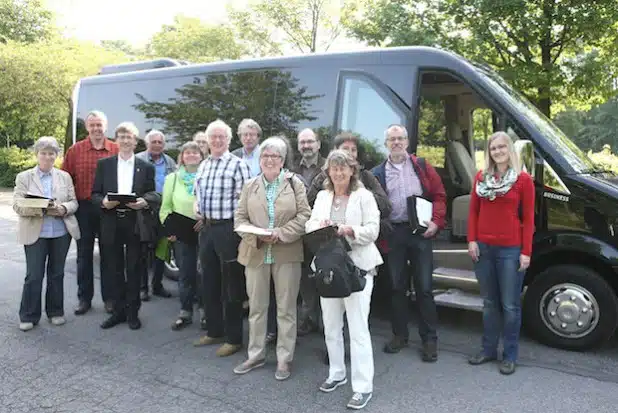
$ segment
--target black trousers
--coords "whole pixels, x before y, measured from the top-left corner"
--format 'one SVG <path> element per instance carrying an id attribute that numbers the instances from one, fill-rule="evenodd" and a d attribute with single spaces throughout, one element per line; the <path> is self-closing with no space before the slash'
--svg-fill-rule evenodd
<path id="1" fill-rule="evenodd" d="M 113 244 L 103 246 L 108 252 L 104 274 L 105 280 L 110 289 L 110 294 L 114 303 L 114 314 L 125 314 L 130 317 L 137 316 L 141 304 L 140 295 L 141 272 L 145 263 L 139 238 L 135 232 L 136 218 L 136 212 L 126 212 L 125 214 L 119 213 L 116 218 L 116 230 Z"/>
<path id="2" fill-rule="evenodd" d="M 433 295 L 432 279 L 433 265 L 433 258 L 432 241 L 414 233 L 408 225 L 395 225 L 388 241 L 390 250 L 388 254 L 388 268 L 392 289 L 391 314 L 392 330 L 394 335 L 407 339 L 409 334 L 408 330 L 409 312 L 409 300 L 407 293 L 410 289 L 412 280 L 419 312 L 419 334 L 423 342 L 437 341 L 437 310 Z M 410 266 L 406 265 L 409 259 Z"/>
<path id="3" fill-rule="evenodd" d="M 226 337 L 226 342 L 230 344 L 242 344 L 243 330 L 243 312 L 242 305 L 246 291 L 244 275 L 244 267 L 236 261 L 240 238 L 233 230 L 233 221 L 224 222 L 206 227 L 200 232 L 199 246 L 200 258 L 202 265 L 202 291 L 207 323 L 207 329 L 209 337 Z"/>
<path id="4" fill-rule="evenodd" d="M 24 246 L 26 258 L 26 273 L 19 312 L 20 322 L 30 322 L 36 324 L 40 321 L 42 309 L 41 297 L 44 277 L 47 277 L 45 297 L 45 310 L 48 318 L 60 316 L 64 316 L 63 297 L 64 299 L 63 288 L 65 263 L 71 240 L 70 234 L 55 238 L 40 238 L 33 244 Z"/>
<path id="5" fill-rule="evenodd" d="M 94 263 L 93 254 L 95 239 L 97 235 L 100 235 L 100 213 L 97 208 L 88 200 L 79 201 L 79 207 L 75 214 L 78 221 L 81 235 L 80 239 L 76 241 L 77 247 L 77 268 L 78 300 L 84 302 L 91 303 L 94 295 L 94 271 L 93 267 Z M 112 299 L 110 295 L 110 290 L 105 278 L 102 274 L 107 266 L 105 262 L 107 255 L 107 249 L 101 248 L 101 244 L 99 241 L 101 284 L 101 294 L 103 302 L 107 302 Z"/>

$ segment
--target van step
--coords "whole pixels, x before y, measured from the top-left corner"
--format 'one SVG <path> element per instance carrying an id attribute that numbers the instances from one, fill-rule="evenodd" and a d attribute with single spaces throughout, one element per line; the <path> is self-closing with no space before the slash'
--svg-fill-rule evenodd
<path id="1" fill-rule="evenodd" d="M 434 276 L 439 276 L 455 278 L 472 280 L 476 283 L 476 276 L 474 271 L 458 269 L 454 268 L 442 267 L 438 267 L 433 270 Z"/>
<path id="2" fill-rule="evenodd" d="M 440 306 L 463 309 L 473 311 L 482 312 L 483 306 L 483 299 L 477 294 L 463 291 L 458 289 L 453 288 L 446 290 L 440 290 L 434 291 L 434 298 L 436 305 Z M 413 300 L 415 300 L 415 295 L 412 291 L 409 297 Z"/>

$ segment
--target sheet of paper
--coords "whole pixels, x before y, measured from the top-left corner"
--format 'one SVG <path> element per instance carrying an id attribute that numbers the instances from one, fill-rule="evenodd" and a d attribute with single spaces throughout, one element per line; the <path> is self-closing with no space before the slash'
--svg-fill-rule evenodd
<path id="1" fill-rule="evenodd" d="M 235 230 L 235 232 L 252 234 L 260 236 L 268 236 L 272 234 L 272 231 L 253 226 L 254 225 L 243 224 L 238 226 Z"/>
<path id="2" fill-rule="evenodd" d="M 416 212 L 419 225 L 426 227 L 425 222 L 431 220 L 433 212 L 433 207 L 432 203 L 425 199 L 418 197 L 416 199 Z"/>

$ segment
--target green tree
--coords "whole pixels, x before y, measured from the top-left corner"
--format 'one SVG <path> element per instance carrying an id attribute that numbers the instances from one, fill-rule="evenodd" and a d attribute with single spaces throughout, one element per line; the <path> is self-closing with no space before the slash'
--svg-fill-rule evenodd
<path id="1" fill-rule="evenodd" d="M 118 40 L 105 40 L 101 41 L 101 46 L 105 49 L 114 52 L 121 52 L 127 55 L 127 56 L 138 57 L 138 58 L 144 56 L 145 51 L 134 47 L 133 45 L 125 40 L 122 39 Z"/>
<path id="2" fill-rule="evenodd" d="M 175 135 L 182 142 L 192 139 L 187 131 L 204 130 L 210 121 L 219 118 L 225 120 L 233 129 L 244 118 L 252 118 L 261 125 L 264 135 L 285 134 L 292 142 L 296 135 L 298 122 L 315 120 L 310 111 L 310 102 L 320 96 L 307 95 L 305 87 L 298 86 L 298 80 L 292 77 L 290 73 L 274 70 L 256 72 L 244 72 L 211 74 L 206 77 L 195 77 L 193 82 L 176 90 L 176 96 L 166 101 L 149 101 L 139 94 L 137 96 L 142 102 L 135 107 L 144 114 L 146 118 L 165 122 L 163 132 Z M 232 147 L 241 146 L 236 135 L 232 143 Z"/>
<path id="3" fill-rule="evenodd" d="M 363 0 L 360 6 L 348 8 L 345 21 L 352 35 L 373 45 L 392 46 L 420 44 L 447 48 L 475 61 L 482 61 L 497 69 L 505 79 L 525 94 L 545 115 L 550 116 L 552 104 L 566 99 L 569 91 L 579 98 L 598 99 L 598 95 L 607 96 L 612 94 L 611 82 L 616 73 L 607 66 L 607 49 L 617 42 L 618 1 L 612 0 L 597 0 L 592 4 L 579 0 L 426 0 L 422 1 L 402 0 Z"/>
<path id="4" fill-rule="evenodd" d="M 228 10 L 231 19 L 241 36 L 256 39 L 259 46 L 257 50 L 280 50 L 280 45 L 272 40 L 283 36 L 283 42 L 290 45 L 301 53 L 309 53 L 328 50 L 334 41 L 339 37 L 343 30 L 340 18 L 340 10 L 341 0 L 259 0 L 251 4 L 245 11 Z"/>
<path id="5" fill-rule="evenodd" d="M 147 46 L 147 54 L 152 57 L 165 57 L 196 62 L 206 62 L 229 59 L 239 59 L 246 51 L 239 45 L 234 36 L 234 32 L 229 27 L 209 25 L 196 18 L 179 15 L 174 18 L 174 23 L 170 25 L 164 25 L 160 31 L 154 35 Z"/>
<path id="6" fill-rule="evenodd" d="M 30 43 L 50 38 L 54 32 L 53 19 L 53 14 L 45 8 L 41 0 L 0 0 L 0 43 L 6 43 L 11 40 L 19 42 Z"/>

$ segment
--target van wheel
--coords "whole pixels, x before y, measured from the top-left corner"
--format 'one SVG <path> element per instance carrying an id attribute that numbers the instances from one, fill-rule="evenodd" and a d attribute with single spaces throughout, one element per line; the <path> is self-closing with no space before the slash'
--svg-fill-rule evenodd
<path id="1" fill-rule="evenodd" d="M 553 347 L 570 350 L 587 350 L 601 345 L 612 337 L 618 322 L 618 298 L 609 284 L 595 271 L 585 267 L 573 265 L 560 265 L 550 267 L 535 277 L 525 294 L 523 312 L 525 329 L 540 342 Z"/>

